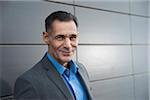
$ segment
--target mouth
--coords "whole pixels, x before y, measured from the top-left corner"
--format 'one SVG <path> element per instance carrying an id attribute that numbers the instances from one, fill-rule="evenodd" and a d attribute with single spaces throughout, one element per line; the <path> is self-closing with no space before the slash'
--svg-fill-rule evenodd
<path id="1" fill-rule="evenodd" d="M 60 51 L 63 55 L 64 56 L 71 56 L 71 53 L 73 52 L 69 51 Z"/>

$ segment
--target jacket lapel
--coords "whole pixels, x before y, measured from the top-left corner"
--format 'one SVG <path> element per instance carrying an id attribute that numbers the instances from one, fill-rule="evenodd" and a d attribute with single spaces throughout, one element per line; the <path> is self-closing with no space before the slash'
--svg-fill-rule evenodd
<path id="1" fill-rule="evenodd" d="M 52 81 L 54 82 L 54 83 L 58 88 L 64 95 L 68 100 L 74 100 L 74 97 L 72 93 L 71 95 L 71 92 L 69 88 L 68 89 L 67 84 L 64 79 L 57 71 L 52 64 L 48 59 L 46 55 L 45 55 L 42 61 L 44 65 L 43 65 L 47 71 L 48 78 Z"/>
<path id="2" fill-rule="evenodd" d="M 79 64 L 77 64 L 79 67 L 79 71 L 78 69 L 79 75 L 79 76 L 82 82 L 85 86 L 85 88 L 87 91 L 88 96 L 89 100 L 92 100 L 93 98 L 91 94 L 91 90 L 89 86 L 89 81 L 88 77 L 85 72 L 85 70 L 83 70 L 82 66 L 83 68 L 83 66 Z"/>

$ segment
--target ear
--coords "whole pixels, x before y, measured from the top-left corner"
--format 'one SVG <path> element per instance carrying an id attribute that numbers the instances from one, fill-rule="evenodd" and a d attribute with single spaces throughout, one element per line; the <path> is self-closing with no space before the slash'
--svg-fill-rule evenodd
<path id="1" fill-rule="evenodd" d="M 49 44 L 49 36 L 47 32 L 43 32 L 43 41 L 47 44 Z"/>

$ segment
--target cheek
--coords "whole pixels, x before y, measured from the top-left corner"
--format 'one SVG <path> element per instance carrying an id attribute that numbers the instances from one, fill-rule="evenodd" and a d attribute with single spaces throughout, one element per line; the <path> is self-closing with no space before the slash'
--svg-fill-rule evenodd
<path id="1" fill-rule="evenodd" d="M 65 45 L 64 47 L 63 41 L 62 43 L 60 42 L 53 41 L 52 43 L 51 41 L 52 46 L 51 44 L 53 51 L 53 52 L 57 53 L 57 55 L 61 54 L 61 52 L 60 51 L 65 49 Z M 73 44 L 72 42 L 71 47 L 70 49 L 73 51 L 71 52 L 75 52 L 76 48 L 77 50 L 78 42 L 74 43 Z"/>
<path id="2" fill-rule="evenodd" d="M 78 44 L 79 43 L 74 43 L 73 45 L 72 43 L 72 48 L 75 49 L 77 48 Z"/>
<path id="3" fill-rule="evenodd" d="M 62 43 L 59 43 L 55 41 L 51 41 L 51 46 L 50 44 L 51 48 L 52 52 L 53 50 L 53 54 L 54 52 L 57 53 L 58 53 L 59 49 L 60 48 Z"/>

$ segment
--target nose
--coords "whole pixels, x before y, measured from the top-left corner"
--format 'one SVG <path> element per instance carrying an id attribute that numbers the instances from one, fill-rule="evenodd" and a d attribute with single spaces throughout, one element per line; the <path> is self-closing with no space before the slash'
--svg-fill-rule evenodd
<path id="1" fill-rule="evenodd" d="M 64 47 L 68 49 L 72 48 L 71 47 L 71 42 L 69 38 L 66 38 L 64 42 Z"/>

